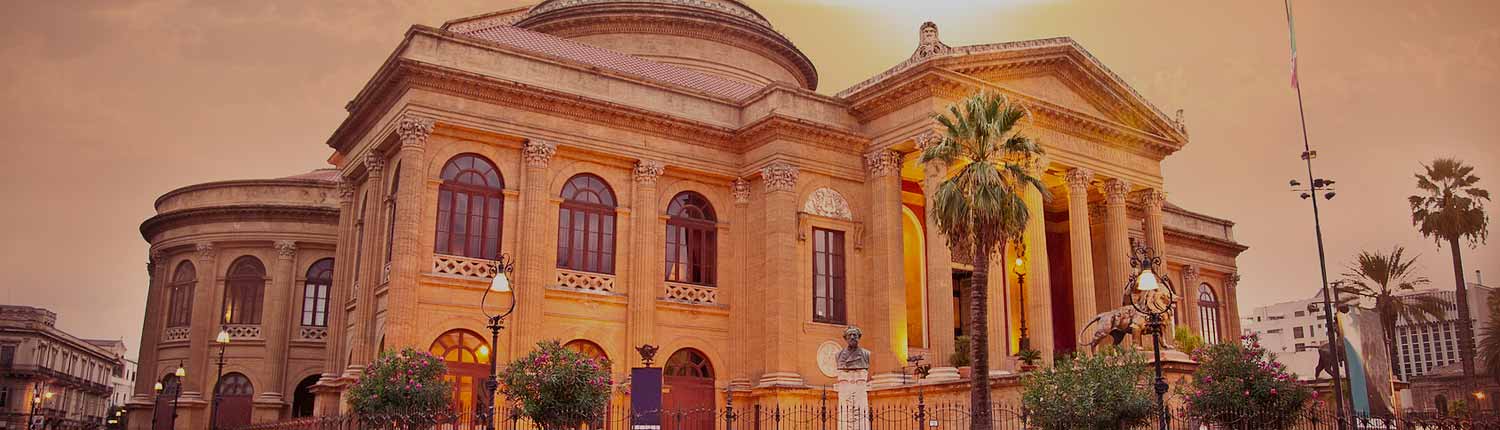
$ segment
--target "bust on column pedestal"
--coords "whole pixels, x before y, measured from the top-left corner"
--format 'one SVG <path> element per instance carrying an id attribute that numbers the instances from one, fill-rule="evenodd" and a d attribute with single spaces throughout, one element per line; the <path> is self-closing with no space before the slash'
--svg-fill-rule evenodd
<path id="1" fill-rule="evenodd" d="M 867 416 L 869 409 L 868 393 L 870 386 L 869 376 L 870 358 L 870 351 L 859 346 L 862 333 L 858 327 L 851 326 L 846 329 L 844 336 L 847 346 L 837 354 L 836 359 L 838 372 L 835 387 L 838 394 L 839 430 L 869 430 L 870 424 Z"/>

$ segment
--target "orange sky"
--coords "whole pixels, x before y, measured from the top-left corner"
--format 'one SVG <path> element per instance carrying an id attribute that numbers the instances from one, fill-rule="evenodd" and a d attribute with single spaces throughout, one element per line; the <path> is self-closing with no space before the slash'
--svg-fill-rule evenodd
<path id="1" fill-rule="evenodd" d="M 143 319 L 146 247 L 137 230 L 157 196 L 176 187 L 213 180 L 284 176 L 322 167 L 330 151 L 323 143 L 345 115 L 343 107 L 399 42 L 407 27 L 511 7 L 517 1 L 397 2 L 315 1 L 202 2 L 160 1 L 23 2 L 10 5 L 0 22 L 0 120 L 6 157 L 0 157 L 0 184 L 9 203 L 1 213 L 0 302 L 42 306 L 58 312 L 60 327 L 81 336 L 124 338 L 134 349 Z M 936 21 L 947 44 L 962 45 L 1069 35 L 1167 113 L 1185 108 L 1192 143 L 1164 163 L 1169 199 L 1184 207 L 1237 221 L 1236 238 L 1252 248 L 1240 257 L 1242 313 L 1258 305 L 1310 296 L 1318 285 L 1310 208 L 1285 188 L 1288 178 L 1303 177 L 1295 96 L 1288 85 L 1286 24 L 1281 0 L 1209 1 L 985 1 L 747 0 L 816 62 L 824 93 L 834 93 L 910 56 L 922 21 Z M 1500 193 L 1500 125 L 1494 105 L 1500 94 L 1500 2 L 1480 1 L 1304 0 L 1296 5 L 1301 71 L 1312 143 L 1319 152 L 1320 175 L 1339 180 L 1338 197 L 1323 207 L 1329 257 L 1335 276 L 1358 250 L 1404 245 L 1420 255 L 1420 270 L 1438 286 L 1453 287 L 1448 255 L 1411 229 L 1406 204 L 1418 163 L 1441 155 L 1461 158 L 1476 166 L 1486 188 Z M 1493 245 L 1465 251 L 1466 265 L 1500 281 L 1500 254 Z"/>

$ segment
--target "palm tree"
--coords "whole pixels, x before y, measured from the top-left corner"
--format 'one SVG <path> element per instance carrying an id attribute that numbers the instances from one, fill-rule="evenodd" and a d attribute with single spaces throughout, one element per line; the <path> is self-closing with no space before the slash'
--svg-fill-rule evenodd
<path id="1" fill-rule="evenodd" d="M 1420 295 L 1404 297 L 1396 297 L 1397 292 L 1411 291 L 1430 282 L 1426 277 L 1416 276 L 1412 270 L 1416 261 L 1415 257 L 1408 259 L 1403 256 L 1405 249 L 1396 245 L 1387 255 L 1376 252 L 1362 251 L 1357 257 L 1355 263 L 1349 266 L 1337 288 L 1340 294 L 1340 305 L 1348 305 L 1367 300 L 1373 301 L 1375 311 L 1380 319 L 1393 372 L 1400 368 L 1396 348 L 1395 329 L 1398 321 L 1422 323 L 1443 318 L 1446 301 L 1435 295 Z"/>
<path id="2" fill-rule="evenodd" d="M 961 166 L 957 172 L 942 182 L 934 192 L 932 213 L 939 228 L 954 248 L 973 251 L 971 283 L 981 287 L 987 283 L 990 253 L 1022 234 L 1030 216 L 1022 197 L 1028 186 L 1037 189 L 1044 197 L 1048 195 L 1040 180 L 1032 176 L 1043 152 L 1036 142 L 1020 134 L 1017 126 L 1028 114 L 1026 110 L 999 94 L 981 92 L 949 106 L 949 113 L 933 116 L 942 127 L 941 138 L 922 152 L 921 162 L 940 161 L 950 166 Z M 970 337 L 972 430 L 987 430 L 991 429 L 987 323 L 987 288 L 970 288 Z"/>
<path id="3" fill-rule="evenodd" d="M 1493 380 L 1500 382 L 1500 295 L 1490 294 L 1487 304 L 1490 310 L 1489 324 L 1481 332 L 1478 338 L 1478 350 L 1486 368 Z"/>
<path id="4" fill-rule="evenodd" d="M 1472 392 L 1475 373 L 1474 335 L 1461 257 L 1460 241 L 1467 241 L 1471 247 L 1484 243 L 1487 235 L 1487 217 L 1482 204 L 1490 199 L 1488 191 L 1475 187 L 1480 178 L 1473 174 L 1473 167 L 1451 158 L 1441 158 L 1433 161 L 1431 165 L 1423 165 L 1426 174 L 1416 173 L 1417 185 L 1422 194 L 1409 196 L 1413 223 L 1423 235 L 1434 239 L 1441 246 L 1445 241 L 1452 255 L 1456 286 L 1456 305 L 1459 315 L 1459 344 L 1466 391 Z"/>

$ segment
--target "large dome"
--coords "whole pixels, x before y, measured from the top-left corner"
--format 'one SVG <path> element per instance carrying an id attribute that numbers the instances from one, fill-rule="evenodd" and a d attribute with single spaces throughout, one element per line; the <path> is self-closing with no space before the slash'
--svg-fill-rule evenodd
<path id="1" fill-rule="evenodd" d="M 546 0 L 529 9 L 514 25 L 523 28 L 579 41 L 591 45 L 751 84 L 763 85 L 774 81 L 785 82 L 808 89 L 817 89 L 817 73 L 810 60 L 787 39 L 773 29 L 769 21 L 753 9 L 736 0 Z"/>

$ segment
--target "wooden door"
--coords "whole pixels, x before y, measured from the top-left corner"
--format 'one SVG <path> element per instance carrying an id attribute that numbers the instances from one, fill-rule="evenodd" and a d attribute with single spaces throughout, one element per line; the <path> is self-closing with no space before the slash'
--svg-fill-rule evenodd
<path id="1" fill-rule="evenodd" d="M 230 428 L 250 424 L 253 408 L 253 399 L 254 391 L 253 386 L 245 375 L 238 373 L 229 373 L 219 380 L 215 391 L 219 397 L 217 408 L 215 412 L 217 428 Z"/>
<path id="2" fill-rule="evenodd" d="M 716 422 L 716 415 L 714 379 L 712 366 L 705 355 L 694 349 L 683 349 L 674 353 L 668 360 L 664 368 L 663 384 L 664 386 L 662 422 L 662 430 L 713 430 Z"/>

